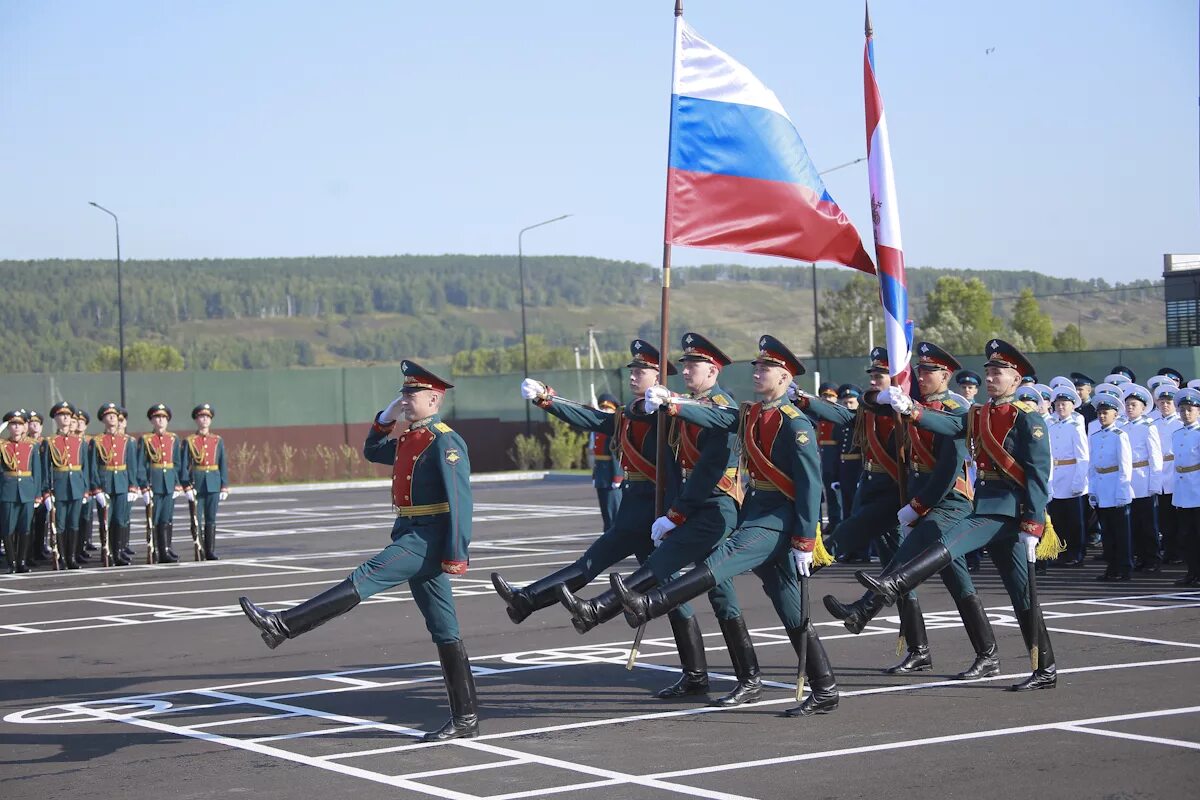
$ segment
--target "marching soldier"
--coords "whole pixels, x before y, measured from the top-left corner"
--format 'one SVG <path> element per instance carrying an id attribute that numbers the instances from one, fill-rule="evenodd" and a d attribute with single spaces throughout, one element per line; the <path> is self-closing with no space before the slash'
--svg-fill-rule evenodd
<path id="1" fill-rule="evenodd" d="M 1134 570 L 1156 573 L 1161 571 L 1160 547 L 1155 510 L 1156 496 L 1161 492 L 1162 474 L 1162 448 L 1158 429 L 1146 415 L 1146 411 L 1153 406 L 1150 393 L 1142 386 L 1130 383 L 1125 390 L 1126 421 L 1122 426 L 1129 438 L 1132 454 L 1132 479 L 1133 499 L 1130 504 L 1130 524 Z"/>
<path id="2" fill-rule="evenodd" d="M 676 462 L 684 482 L 671 507 L 651 525 L 650 537 L 655 549 L 630 579 L 630 584 L 648 588 L 664 581 L 687 564 L 699 564 L 735 527 L 742 493 L 738 464 L 729 432 L 700 429 L 681 420 L 671 420 L 668 437 L 674 446 Z M 712 703 L 723 708 L 760 700 L 762 689 L 759 665 L 731 582 L 724 582 L 709 592 L 709 598 L 729 651 L 738 682 L 731 692 Z M 734 406 L 732 396 L 718 385 L 719 372 L 732 361 L 713 343 L 698 333 L 688 332 L 682 338 L 681 370 L 690 399 L 720 406 Z M 677 615 L 670 618 L 685 669 L 678 684 L 658 694 L 662 698 L 701 694 L 708 690 L 708 679 L 703 652 L 684 652 L 681 648 L 702 643 L 692 632 L 699 629 L 694 619 Z M 621 613 L 620 597 L 611 589 L 585 603 L 560 585 L 560 600 L 571 613 L 573 624 L 581 633 Z M 647 416 L 635 401 L 630 410 L 635 418 Z"/>
<path id="3" fill-rule="evenodd" d="M 610 582 L 621 597 L 628 623 L 635 628 L 749 569 L 755 572 L 778 612 L 797 655 L 806 649 L 806 672 L 812 692 L 801 705 L 784 713 L 788 717 L 830 713 L 838 707 L 839 695 L 828 657 L 810 620 L 810 609 L 803 608 L 797 581 L 810 575 L 819 522 L 821 487 L 820 457 L 814 428 L 808 418 L 789 400 L 789 386 L 805 369 L 799 360 L 776 338 L 766 334 L 759 339 L 759 354 L 754 364 L 754 389 L 760 401 L 739 407 L 676 404 L 665 387 L 653 386 L 645 394 L 647 408 L 667 404 L 668 413 L 699 427 L 738 434 L 751 478 L 751 491 L 742 510 L 738 527 L 700 566 L 641 595 L 631 590 L 617 573 L 610 574 Z"/>
<path id="4" fill-rule="evenodd" d="M 446 392 L 454 386 L 412 361 L 404 360 L 401 366 L 405 381 L 399 396 L 377 416 L 364 445 L 364 456 L 371 462 L 393 466 L 392 501 L 396 514 L 390 545 L 353 571 L 347 579 L 306 602 L 282 612 L 270 612 L 241 597 L 239 602 L 246 616 L 258 628 L 265 643 L 271 649 L 353 609 L 362 600 L 406 582 L 439 654 L 452 716 L 439 730 L 425 734 L 423 741 L 436 742 L 479 735 L 476 690 L 466 649 L 460 635 L 450 578 L 467 573 L 473 508 L 470 480 L 470 466 L 466 444 L 439 416 Z M 400 416 L 406 420 L 396 435 Z"/>
<path id="5" fill-rule="evenodd" d="M 574 563 L 518 589 L 512 586 L 498 573 L 491 573 L 493 586 L 506 605 L 506 614 L 517 625 L 536 611 L 565 599 L 558 591 L 561 583 L 572 595 L 607 568 L 632 555 L 644 566 L 654 549 L 650 533 L 654 525 L 657 469 L 664 469 L 666 486 L 665 502 L 669 508 L 675 502 L 681 480 L 673 458 L 666 464 L 657 464 L 657 427 L 661 415 L 637 416 L 632 407 L 659 377 L 660 353 L 646 340 L 636 339 L 631 342 L 630 386 L 634 399 L 622 411 L 611 415 L 559 400 L 550 386 L 528 378 L 521 384 L 521 395 L 551 414 L 580 429 L 613 436 L 625 476 L 623 495 L 616 520 Z M 684 671 L 678 682 L 655 693 L 661 699 L 677 698 L 683 694 L 703 694 L 708 688 L 707 664 L 701 631 L 690 607 L 677 610 L 670 622 Z M 655 579 L 652 570 L 641 573 L 649 586 Z M 674 365 L 667 363 L 667 374 L 677 374 Z M 615 614 L 619 608 L 604 613 Z M 599 608 L 596 621 L 601 622 Z"/>
<path id="6" fill-rule="evenodd" d="M 613 439 L 604 433 L 592 432 L 589 436 L 589 447 L 593 460 L 592 479 L 596 490 L 602 517 L 603 530 L 608 530 L 615 519 L 621 499 L 621 489 L 624 479 L 619 460 L 614 459 L 612 449 Z M 609 393 L 603 393 L 597 398 L 598 410 L 607 413 L 615 413 L 619 407 L 616 397 Z"/>
<path id="7" fill-rule="evenodd" d="M 225 449 L 223 441 L 219 435 L 211 433 L 210 428 L 215 412 L 210 404 L 204 403 L 195 407 L 191 414 L 197 425 L 197 432 L 187 437 L 184 451 L 184 473 L 192 483 L 184 485 L 190 498 L 196 505 L 197 521 L 202 537 L 202 547 L 205 560 L 218 560 L 215 550 L 215 528 L 218 503 L 226 499 L 229 491 Z"/>
<path id="8" fill-rule="evenodd" d="M 7 425 L 4 439 L 0 447 L 0 537 L 3 541 L 9 573 L 26 573 L 30 571 L 28 564 L 31 542 L 31 527 L 33 510 L 43 499 L 44 477 L 42 473 L 42 460 L 36 443 L 27 436 L 28 411 L 21 409 L 7 412 L 2 419 Z"/>
<path id="9" fill-rule="evenodd" d="M 895 518 L 911 551 L 917 552 L 943 539 L 943 535 L 971 513 L 972 490 L 965 468 L 967 453 L 964 440 L 918 428 L 908 432 L 913 463 L 899 466 L 910 469 L 909 488 L 913 499 L 899 508 Z M 953 598 L 976 655 L 968 669 L 955 675 L 956 680 L 969 680 L 1000 674 L 998 651 L 992 627 L 962 558 L 956 559 L 939 574 Z M 962 367 L 955 358 L 932 342 L 920 342 L 917 346 L 917 385 L 925 408 L 960 417 L 967 415 L 970 403 L 948 389 L 951 372 Z M 906 612 L 902 606 L 902 632 L 909 644 L 907 658 L 888 672 L 898 674 L 932 669 L 932 661 L 919 608 Z M 824 596 L 825 607 L 853 633 L 858 634 L 885 605 L 884 599 L 870 591 L 848 607 L 831 595 Z"/>
<path id="10" fill-rule="evenodd" d="M 27 558 L 27 563 L 30 567 L 38 565 L 50 559 L 52 555 L 47 542 L 48 513 L 43 499 L 35 504 L 32 520 L 31 541 Z M 45 449 L 45 437 L 43 433 L 44 421 L 40 413 L 30 409 L 27 413 L 27 438 L 35 446 L 44 481 Z"/>
<path id="11" fill-rule="evenodd" d="M 864 550 L 873 543 L 883 563 L 889 562 L 895 555 L 900 543 L 898 516 L 902 507 L 899 485 L 900 470 L 908 468 L 900 464 L 898 457 L 896 418 L 886 407 L 865 404 L 854 414 L 843 407 L 805 396 L 797 399 L 797 405 L 810 415 L 852 427 L 854 437 L 863 443 L 864 472 L 849 514 L 830 537 L 826 537 L 826 545 L 835 556 Z M 905 597 L 900 609 L 901 623 L 908 651 L 903 660 L 886 671 L 890 674 L 901 674 L 932 669 L 924 620 L 915 593 Z M 889 360 L 886 348 L 876 347 L 871 351 L 868 372 L 872 390 L 878 392 L 890 386 Z M 936 499 L 926 508 L 932 508 Z"/>
<path id="12" fill-rule="evenodd" d="M 1075 411 L 1080 402 L 1080 397 L 1071 385 L 1060 384 L 1054 390 L 1053 397 L 1054 415 L 1047 424 L 1052 460 L 1052 470 L 1050 480 L 1050 500 L 1046 509 L 1060 538 L 1067 547 L 1057 561 L 1057 566 L 1078 567 L 1083 565 L 1086 555 L 1086 541 L 1084 523 L 1085 499 L 1088 493 L 1088 478 L 1090 454 L 1084 418 Z"/>
<path id="13" fill-rule="evenodd" d="M 1028 649 L 1038 648 L 1038 664 L 1030 677 L 1010 688 L 1014 691 L 1054 688 L 1057 678 L 1052 647 L 1040 611 L 1031 605 L 1028 570 L 1044 528 L 1050 456 L 1044 421 L 1033 406 L 1013 399 L 1023 375 L 1033 375 L 1033 365 L 1013 346 L 995 338 L 987 344 L 986 381 L 989 403 L 972 407 L 965 417 L 922 408 L 895 386 L 880 394 L 879 400 L 911 418 L 919 428 L 964 439 L 978 467 L 973 513 L 946 532 L 940 540 L 912 557 L 915 546 L 902 547 L 896 563 L 878 578 L 861 571 L 854 576 L 866 587 L 883 596 L 889 604 L 950 564 L 953 559 L 986 544 L 1013 604 Z"/>
<path id="14" fill-rule="evenodd" d="M 102 513 L 108 514 L 109 547 L 115 566 L 131 565 L 133 552 L 130 548 L 131 503 L 138 497 L 137 478 L 137 448 L 134 439 L 118 431 L 121 408 L 112 402 L 102 405 L 97 412 L 97 417 L 104 426 L 104 432 L 92 438 L 91 457 L 94 468 L 93 491 Z"/>
<path id="15" fill-rule="evenodd" d="M 143 503 L 152 503 L 153 534 L 158 563 L 177 563 L 179 558 L 172 548 L 174 501 L 182 492 L 183 485 L 187 480 L 182 459 L 181 443 L 178 436 L 167 429 L 172 416 L 171 409 L 161 402 L 148 408 L 147 415 L 153 430 L 142 436 L 138 450 L 138 471 L 137 482 L 142 494 Z"/>
<path id="16" fill-rule="evenodd" d="M 1097 510 L 1103 534 L 1103 552 L 1107 570 L 1096 579 L 1102 581 L 1130 581 L 1132 567 L 1129 505 L 1134 497 L 1132 484 L 1133 470 L 1132 450 L 1129 436 L 1118 422 L 1121 405 L 1120 399 L 1108 393 L 1099 391 L 1092 402 L 1096 406 L 1098 427 L 1089 437 L 1090 460 L 1089 469 L 1089 503 Z"/>
<path id="17" fill-rule="evenodd" d="M 1192 387 L 1179 392 L 1175 397 L 1182 425 L 1172 433 L 1172 450 L 1175 475 L 1172 500 L 1174 504 L 1179 545 L 1186 560 L 1187 570 L 1186 575 L 1174 582 L 1176 586 L 1200 586 L 1200 392 Z"/>
<path id="18" fill-rule="evenodd" d="M 90 475 L 85 444 L 82 438 L 75 434 L 75 409 L 69 402 L 62 401 L 51 407 L 50 414 L 56 425 L 56 433 L 46 440 L 43 465 L 47 494 L 43 503 L 48 512 L 54 511 L 58 533 L 61 559 L 67 569 L 79 569 L 80 523 L 83 503 L 90 493 Z"/>
<path id="19" fill-rule="evenodd" d="M 1174 456 L 1172 448 L 1174 431 L 1182 427 L 1183 423 L 1177 411 L 1175 400 L 1180 391 L 1178 385 L 1168 381 L 1157 388 L 1154 394 L 1159 417 L 1155 422 L 1162 448 L 1163 467 L 1159 495 L 1156 502 L 1158 526 L 1162 541 L 1162 559 L 1164 563 L 1171 564 L 1180 563 L 1182 551 L 1179 543 L 1176 521 L 1176 511 L 1172 498 L 1175 480 Z"/>

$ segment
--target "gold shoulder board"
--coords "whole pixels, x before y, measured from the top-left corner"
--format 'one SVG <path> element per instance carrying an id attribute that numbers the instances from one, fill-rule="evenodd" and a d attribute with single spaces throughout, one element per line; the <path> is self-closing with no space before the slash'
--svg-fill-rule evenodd
<path id="1" fill-rule="evenodd" d="M 793 405 L 784 405 L 780 407 L 783 414 L 790 418 L 796 418 L 801 414 Z"/>
<path id="2" fill-rule="evenodd" d="M 434 425 L 435 429 L 441 433 L 445 433 L 452 432 L 452 428 L 444 423 L 439 422 Z"/>

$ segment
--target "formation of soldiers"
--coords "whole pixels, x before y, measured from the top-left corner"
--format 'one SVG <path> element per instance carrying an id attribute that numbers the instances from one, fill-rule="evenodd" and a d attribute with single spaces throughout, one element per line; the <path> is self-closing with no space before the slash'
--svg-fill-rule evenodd
<path id="1" fill-rule="evenodd" d="M 753 570 L 781 620 L 798 659 L 797 706 L 784 712 L 790 718 L 832 713 L 840 702 L 833 666 L 812 623 L 808 581 L 833 559 L 874 547 L 885 569 L 854 574 L 868 591 L 850 603 L 825 595 L 825 608 L 856 635 L 886 606 L 900 604 L 902 661 L 886 670 L 894 674 L 932 670 L 933 663 L 916 589 L 936 573 L 953 598 L 976 656 L 956 678 L 970 681 L 1000 674 L 1000 654 L 992 627 L 970 577 L 967 557 L 986 549 L 1008 592 L 1029 656 L 1032 673 L 1009 688 L 1016 693 L 1057 687 L 1055 656 L 1036 595 L 1037 560 L 1048 555 L 1068 567 L 1084 558 L 1087 542 L 1066 516 L 1082 517 L 1084 504 L 1104 511 L 1100 524 L 1110 580 L 1131 573 L 1135 541 L 1146 570 L 1178 551 L 1190 567 L 1181 584 L 1196 584 L 1200 564 L 1200 384 L 1181 389 L 1182 375 L 1165 369 L 1153 385 L 1157 418 L 1143 422 L 1147 389 L 1114 377 L 1096 387 L 1085 375 L 1038 384 L 1030 361 L 1006 341 L 989 341 L 983 379 L 931 342 L 918 343 L 913 394 L 891 384 L 887 351 L 876 347 L 868 363 L 869 390 L 848 384 L 809 395 L 795 385 L 805 366 L 780 340 L 764 334 L 753 366 L 755 401 L 739 404 L 718 382 L 730 359 L 706 337 L 688 332 L 679 361 L 687 394 L 675 395 L 662 386 L 660 352 L 644 339 L 631 342 L 629 389 L 634 399 L 622 406 L 609 396 L 596 408 L 564 398 L 540 380 L 524 379 L 520 394 L 543 410 L 589 433 L 605 530 L 577 560 L 525 586 L 515 587 L 496 572 L 490 578 L 513 623 L 560 603 L 581 635 L 620 615 L 639 631 L 630 658 L 649 619 L 668 616 L 682 666 L 677 681 L 655 692 L 661 700 L 708 694 L 706 652 L 691 600 L 706 593 L 731 657 L 737 684 L 713 703 L 727 708 L 759 701 L 764 692 L 759 665 L 732 579 Z M 465 574 L 469 564 L 472 502 L 467 444 L 438 415 L 451 383 L 407 360 L 401 393 L 376 417 L 363 448 L 367 460 L 393 466 L 391 497 L 396 517 L 388 544 L 339 583 L 297 606 L 274 612 L 241 597 L 242 610 L 271 649 L 354 609 L 362 600 L 406 582 L 438 651 L 452 718 L 421 737 L 429 743 L 479 735 L 478 700 L 448 578 Z M 1130 533 L 1131 506 L 1142 490 L 1133 475 L 1153 464 L 1144 481 L 1156 525 L 1171 525 L 1169 535 Z M 610 589 L 588 599 L 577 594 L 605 571 L 631 555 L 641 566 L 630 575 L 609 574 Z M 670 443 L 665 463 L 658 458 L 659 425 Z M 1085 439 L 1087 410 L 1095 411 L 1095 429 Z M 972 396 L 949 391 L 952 378 Z M 986 403 L 973 402 L 980 387 L 986 387 Z M 1061 546 L 1047 514 L 1068 541 Z M 822 531 L 823 502 L 830 520 Z"/>
<path id="2" fill-rule="evenodd" d="M 173 548 L 175 499 L 186 497 L 189 507 L 195 560 L 217 560 L 215 547 L 217 507 L 229 492 L 224 442 L 210 429 L 215 412 L 210 404 L 201 404 L 192 409 L 197 431 L 183 438 L 168 429 L 172 416 L 171 409 L 160 402 L 146 411 L 152 430 L 138 437 L 127 433 L 128 411 L 116 403 L 104 403 L 95 415 L 105 430 L 93 435 L 86 432 L 91 419 L 86 411 L 62 400 L 48 411 L 54 429 L 46 431 L 44 418 L 36 411 L 18 409 L 6 412 L 0 443 L 0 536 L 8 573 L 25 573 L 38 566 L 74 570 L 95 559 L 103 566 L 128 566 L 136 558 L 131 541 L 131 506 L 140 500 L 146 508 L 146 563 L 176 563 L 180 558 Z"/>

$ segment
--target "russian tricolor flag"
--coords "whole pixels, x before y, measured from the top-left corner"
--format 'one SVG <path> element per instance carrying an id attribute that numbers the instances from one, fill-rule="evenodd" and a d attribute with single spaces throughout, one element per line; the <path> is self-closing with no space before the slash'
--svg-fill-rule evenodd
<path id="1" fill-rule="evenodd" d="M 676 17 L 676 26 L 665 238 L 666 243 L 778 256 L 805 261 L 831 261 L 874 274 L 875 268 L 854 227 L 826 190 L 798 132 L 776 96 L 744 66 L 699 36 L 681 17 Z"/>

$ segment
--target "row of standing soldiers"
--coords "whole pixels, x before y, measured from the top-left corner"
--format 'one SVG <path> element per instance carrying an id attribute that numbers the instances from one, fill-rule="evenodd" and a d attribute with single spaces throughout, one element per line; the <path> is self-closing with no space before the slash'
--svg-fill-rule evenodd
<path id="1" fill-rule="evenodd" d="M 116 403 L 104 403 L 96 412 L 105 432 L 89 436 L 86 432 L 88 413 L 63 400 L 49 410 L 56 431 L 44 436 L 42 417 L 35 411 L 17 409 L 4 414 L 5 429 L 0 445 L 0 532 L 9 573 L 24 573 L 46 560 L 56 569 L 79 569 L 96 549 L 92 541 L 93 516 L 99 521 L 103 565 L 130 565 L 134 554 L 130 544 L 131 505 L 140 498 L 147 510 L 147 562 L 175 563 L 180 559 L 172 548 L 174 500 L 185 495 L 192 509 L 194 550 L 197 560 L 215 559 L 215 528 L 218 505 L 229 493 L 224 441 L 209 429 L 215 412 L 210 404 L 199 404 L 192 412 L 198 431 L 184 438 L 167 429 L 173 413 L 164 403 L 155 404 L 146 413 L 153 430 L 138 437 L 126 433 L 128 411 Z"/>

